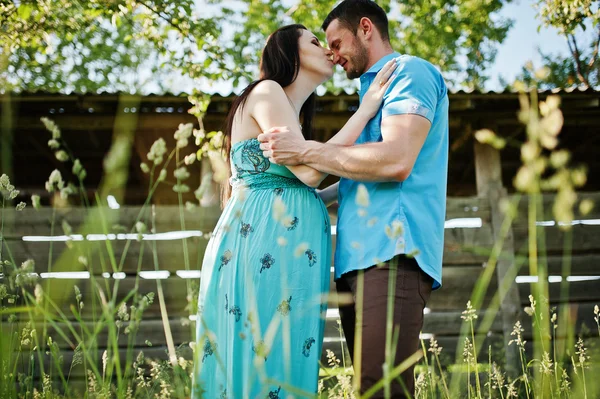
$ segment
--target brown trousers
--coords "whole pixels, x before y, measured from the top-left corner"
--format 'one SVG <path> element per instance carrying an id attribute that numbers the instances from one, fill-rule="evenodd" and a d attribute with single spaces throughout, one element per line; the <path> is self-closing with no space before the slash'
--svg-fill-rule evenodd
<path id="1" fill-rule="evenodd" d="M 393 327 L 400 328 L 393 368 L 412 355 L 420 348 L 419 336 L 423 323 L 423 310 L 432 290 L 433 279 L 421 270 L 414 258 L 399 255 L 379 266 L 373 266 L 368 269 L 346 273 L 340 277 L 336 283 L 338 294 L 352 294 L 355 303 L 340 306 L 339 310 L 344 333 L 352 360 L 355 361 L 354 345 L 355 335 L 357 283 L 360 273 L 364 276 L 361 364 L 361 395 L 383 378 L 383 365 L 385 361 L 386 333 L 386 321 L 388 298 L 388 284 L 391 270 L 396 270 L 396 282 L 393 294 Z M 391 398 L 405 398 L 414 396 L 414 366 L 412 366 L 391 383 Z M 375 394 L 372 398 L 384 398 L 383 388 Z"/>

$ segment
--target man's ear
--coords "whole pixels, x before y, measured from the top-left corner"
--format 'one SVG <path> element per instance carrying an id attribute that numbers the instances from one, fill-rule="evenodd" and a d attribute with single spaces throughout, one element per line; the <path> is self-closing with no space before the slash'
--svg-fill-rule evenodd
<path id="1" fill-rule="evenodd" d="M 365 40 L 366 38 L 367 40 L 371 38 L 373 34 L 374 26 L 373 22 L 368 18 L 367 17 L 363 17 L 359 22 L 358 32 L 356 33 L 360 32 L 363 36 Z"/>

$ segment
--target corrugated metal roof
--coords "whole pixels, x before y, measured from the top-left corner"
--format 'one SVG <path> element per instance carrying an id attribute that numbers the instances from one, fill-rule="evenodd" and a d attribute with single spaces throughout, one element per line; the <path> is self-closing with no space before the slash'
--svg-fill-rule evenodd
<path id="1" fill-rule="evenodd" d="M 182 92 L 178 93 L 171 92 L 139 94 L 120 92 L 101 91 L 96 93 L 64 92 L 32 91 L 12 92 L 14 96 L 110 96 L 133 95 L 140 95 L 144 97 L 180 97 L 187 98 L 191 93 Z M 556 94 L 569 94 L 573 93 L 582 94 L 600 94 L 600 90 L 590 87 L 574 86 L 569 88 L 558 88 L 543 90 L 539 90 L 538 93 L 543 95 Z M 518 93 L 518 91 L 507 88 L 501 91 L 489 90 L 468 90 L 460 89 L 450 90 L 450 95 L 472 95 L 476 96 L 513 95 Z M 357 92 L 343 90 L 339 94 L 329 91 L 324 93 L 319 97 L 340 96 L 354 96 Z M 228 98 L 237 94 L 235 91 L 227 92 L 217 92 L 211 93 L 214 98 Z"/>

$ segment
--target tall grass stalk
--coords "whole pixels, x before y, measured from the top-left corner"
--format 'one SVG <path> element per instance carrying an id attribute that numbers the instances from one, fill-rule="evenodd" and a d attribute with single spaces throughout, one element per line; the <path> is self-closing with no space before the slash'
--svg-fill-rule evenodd
<path id="1" fill-rule="evenodd" d="M 434 387 L 435 383 L 427 356 L 425 355 L 423 358 L 427 375 L 427 377 L 429 381 L 429 385 L 430 393 L 432 398 L 435 397 Z M 423 339 L 420 339 L 421 347 L 424 354 L 426 353 L 426 350 L 425 345 Z M 432 355 L 432 360 L 433 358 L 433 353 Z M 383 376 L 386 377 L 388 376 Z"/>
<path id="2" fill-rule="evenodd" d="M 477 397 L 480 398 L 482 397 L 481 390 L 478 365 L 477 353 L 477 349 L 476 345 L 474 332 L 473 319 L 470 319 L 469 321 L 471 333 L 471 337 L 473 344 L 474 363 L 475 371 L 475 376 L 477 392 Z"/>
<path id="3" fill-rule="evenodd" d="M 356 311 L 355 328 L 355 333 L 353 365 L 354 373 L 355 377 L 353 381 L 353 388 L 355 392 L 360 392 L 361 383 L 362 359 L 362 339 L 363 311 L 364 289 L 364 272 L 359 271 L 357 275 L 356 303 L 355 307 Z"/>
<path id="4" fill-rule="evenodd" d="M 383 377 L 387 382 L 384 386 L 384 398 L 391 398 L 391 381 L 389 377 L 390 372 L 395 362 L 395 358 L 396 352 L 392 350 L 392 337 L 394 329 L 394 313 L 395 295 L 396 283 L 397 269 L 395 265 L 390 265 L 388 280 L 387 305 L 386 322 L 385 362 L 383 366 Z"/>
<path id="5" fill-rule="evenodd" d="M 561 270 L 560 295 L 560 304 L 558 310 L 558 317 L 561 323 L 558 323 L 560 334 L 566 337 L 565 342 L 561 347 L 557 348 L 555 340 L 554 345 L 554 360 L 556 365 L 559 360 L 562 364 L 568 358 L 567 351 L 567 347 L 571 347 L 575 345 L 574 333 L 574 329 L 570 327 L 569 315 L 570 311 L 570 306 L 568 302 L 569 294 L 569 286 L 568 277 L 571 275 L 572 263 L 573 234 L 571 229 L 564 232 L 563 252 Z M 552 331 L 556 334 L 557 327 Z M 558 380 L 558 373 L 556 377 Z"/>
<path id="6" fill-rule="evenodd" d="M 492 353 L 491 349 L 491 345 L 489 345 L 488 352 L 488 395 L 490 399 L 492 396 L 491 390 L 492 382 L 492 358 L 491 353 Z M 502 393 L 501 388 L 500 391 Z"/>
<path id="7" fill-rule="evenodd" d="M 538 308 L 535 314 L 536 321 L 533 327 L 534 331 L 533 341 L 534 345 L 534 358 L 541 360 L 544 352 L 548 350 L 549 332 L 547 325 L 548 316 L 543 320 L 543 316 L 548 314 L 548 305 L 545 298 L 549 298 L 548 292 L 547 269 L 539 263 L 538 256 L 540 250 L 545 253 L 542 228 L 537 226 L 538 219 L 543 212 L 541 189 L 541 172 L 534 175 L 528 189 L 529 196 L 528 211 L 528 230 L 529 266 L 530 276 L 537 276 L 537 282 L 531 283 L 531 291 Z M 537 91 L 533 90 L 530 95 L 530 102 L 525 95 L 520 95 L 522 109 L 526 110 L 530 122 L 527 126 L 528 143 L 532 146 L 539 146 L 538 141 L 539 133 L 537 124 L 539 120 L 539 108 Z M 534 380 L 539 389 L 542 376 L 538 368 L 534 368 Z M 533 169 L 533 160 L 526 159 L 526 164 Z M 542 232 L 538 238 L 538 228 Z M 541 242 L 541 248 L 537 246 Z"/>
<path id="8" fill-rule="evenodd" d="M 175 352 L 175 348 L 171 331 L 171 328 L 167 311 L 164 294 L 162 287 L 161 279 L 156 279 L 157 289 L 162 320 L 167 344 L 169 359 L 173 367 L 177 367 L 177 357 Z M 156 240 L 153 240 L 153 246 L 152 250 L 153 262 L 155 271 L 159 271 L 158 252 L 156 246 Z M 153 231 L 156 231 L 156 209 L 154 204 L 152 207 L 152 221 Z"/>
<path id="9" fill-rule="evenodd" d="M 410 367 L 415 364 L 424 356 L 423 352 L 419 350 L 391 370 L 387 378 L 381 380 L 376 383 L 365 392 L 361 397 L 361 399 L 368 399 L 370 398 L 384 387 L 385 384 L 397 378 L 405 371 Z"/>
<path id="10" fill-rule="evenodd" d="M 432 352 L 432 356 L 435 360 L 439 369 L 440 376 L 443 386 L 444 390 L 444 394 L 447 399 L 450 399 L 450 392 L 447 385 L 445 375 L 444 377 L 444 372 L 439 356 L 442 350 L 442 348 L 438 346 L 437 342 L 431 337 L 429 351 Z M 433 364 L 433 359 L 432 362 Z"/>
<path id="11" fill-rule="evenodd" d="M 186 227 L 184 211 L 185 207 L 183 201 L 183 193 L 179 190 L 177 194 L 179 214 L 179 220 L 182 231 L 187 231 Z M 188 247 L 187 238 L 183 238 L 182 243 L 184 266 L 186 271 L 190 270 L 189 252 Z M 178 145 L 175 150 L 176 154 L 175 168 L 179 167 L 182 163 L 180 160 L 180 149 Z M 191 297 L 192 293 L 191 282 L 189 279 L 186 279 L 186 288 L 187 296 Z M 176 181 L 177 187 L 182 183 L 181 179 L 177 176 Z M 192 313 L 192 309 L 190 309 L 190 314 Z"/>
<path id="12" fill-rule="evenodd" d="M 502 253 L 502 249 L 505 241 L 511 229 L 513 221 L 516 216 L 515 210 L 521 197 L 517 195 L 512 200 L 507 207 L 507 212 L 502 224 L 499 236 L 495 240 L 494 245 L 491 251 L 484 270 L 478 279 L 471 295 L 470 303 L 472 307 L 476 309 L 481 307 L 486 293 L 495 271 L 498 260 Z M 483 341 L 485 335 L 496 316 L 503 298 L 501 298 L 496 307 L 489 307 L 485 315 L 484 321 L 480 326 L 477 338 L 481 337 L 476 343 L 475 339 L 472 344 L 479 346 Z M 464 338 L 469 332 L 469 326 L 471 329 L 471 337 L 474 339 L 473 326 L 468 324 L 463 324 L 460 333 L 461 338 L 457 344 L 456 357 L 457 363 L 464 348 Z M 458 375 L 454 375 L 451 380 L 450 391 L 453 397 L 457 395 L 459 390 L 460 382 Z M 513 264 L 514 275 L 518 274 L 518 267 Z M 495 297 L 501 292 L 507 292 L 508 290 L 496 291 Z M 514 282 L 514 277 L 506 283 L 510 284 Z"/>
<path id="13" fill-rule="evenodd" d="M 50 241 L 49 245 L 48 256 L 48 262 L 47 269 L 50 274 L 52 270 L 54 241 Z M 53 207 L 52 212 L 50 228 L 50 236 L 53 237 L 54 235 L 54 230 L 56 219 L 56 208 Z M 46 282 L 44 289 L 50 296 L 51 294 L 51 281 L 49 278 Z M 45 337 L 47 336 L 47 330 L 46 319 L 44 318 L 42 326 L 43 330 L 42 336 Z M 42 376 L 44 373 L 43 364 L 40 364 Z M 45 343 L 39 348 L 43 351 L 45 347 Z M 48 304 L 44 303 L 45 310 L 47 311 L 47 305 Z"/>

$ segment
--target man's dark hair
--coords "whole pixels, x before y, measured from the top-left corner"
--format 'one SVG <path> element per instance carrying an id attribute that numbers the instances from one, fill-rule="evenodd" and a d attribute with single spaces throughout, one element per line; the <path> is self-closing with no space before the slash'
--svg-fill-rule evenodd
<path id="1" fill-rule="evenodd" d="M 325 31 L 332 21 L 337 19 L 341 25 L 348 29 L 356 35 L 361 18 L 365 17 L 370 19 L 379 31 L 383 40 L 389 42 L 388 23 L 388 19 L 384 10 L 372 0 L 344 0 L 334 8 L 327 16 L 322 25 L 322 29 Z"/>

